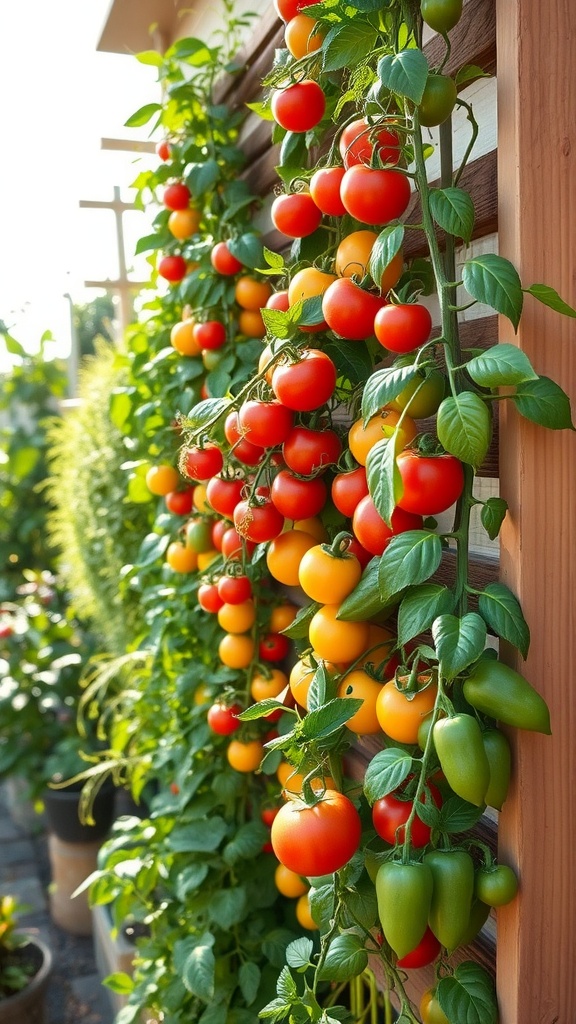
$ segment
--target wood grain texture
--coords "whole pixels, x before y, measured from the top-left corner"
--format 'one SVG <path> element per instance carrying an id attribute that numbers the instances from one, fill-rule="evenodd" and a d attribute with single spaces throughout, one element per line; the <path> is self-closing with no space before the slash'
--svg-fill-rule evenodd
<path id="1" fill-rule="evenodd" d="M 502 491 L 511 508 L 501 536 L 502 579 L 518 596 L 533 634 L 530 655 L 519 668 L 545 698 L 550 706 L 553 738 L 521 732 L 512 735 L 516 769 L 512 796 L 505 804 L 500 823 L 500 859 L 518 868 L 521 881 L 520 898 L 501 911 L 498 920 L 498 981 L 501 1024 L 572 1024 L 576 1019 L 576 973 L 573 966 L 576 943 L 576 889 L 572 867 L 576 845 L 576 774 L 572 768 L 576 709 L 573 683 L 576 654 L 573 601 L 576 572 L 576 437 L 571 431 L 549 432 L 518 417 L 508 402 L 503 410 L 500 454 Z M 576 226 L 576 91 L 566 75 L 576 56 L 576 8 L 570 3 L 541 4 L 535 0 L 497 0 L 500 253 L 515 264 L 525 285 L 543 281 L 554 287 L 572 306 L 576 305 L 574 266 L 574 233 Z M 517 337 L 503 318 L 500 329 L 501 341 L 516 341 L 540 372 L 554 379 L 576 400 L 576 321 L 556 314 L 527 297 Z M 505 651 L 506 660 L 513 664 L 512 652 Z"/>

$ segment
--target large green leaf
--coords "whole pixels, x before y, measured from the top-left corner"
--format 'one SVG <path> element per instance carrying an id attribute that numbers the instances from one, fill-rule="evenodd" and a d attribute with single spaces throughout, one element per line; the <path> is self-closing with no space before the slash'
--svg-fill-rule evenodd
<path id="1" fill-rule="evenodd" d="M 156 103 L 150 103 L 143 106 L 133 113 L 123 125 L 127 127 L 139 127 L 148 123 L 154 114 L 160 112 L 162 108 L 160 104 Z"/>
<path id="2" fill-rule="evenodd" d="M 546 377 L 538 377 L 537 380 L 528 381 L 518 386 L 515 394 L 510 396 L 520 414 L 531 421 L 549 429 L 575 429 L 571 417 L 570 400 L 561 387 L 552 380 Z"/>
<path id="3" fill-rule="evenodd" d="M 434 219 L 439 226 L 449 234 L 457 238 L 461 238 L 468 243 L 471 239 L 474 223 L 474 206 L 470 195 L 465 191 L 456 187 L 449 187 L 442 189 L 432 189 L 430 193 L 430 208 Z"/>
<path id="4" fill-rule="evenodd" d="M 391 92 L 411 100 L 417 105 L 421 102 L 428 75 L 428 62 L 423 52 L 417 48 L 400 50 L 398 53 L 382 57 L 378 64 L 377 72 L 382 85 Z"/>
<path id="5" fill-rule="evenodd" d="M 394 437 L 377 442 L 369 451 L 366 466 L 367 478 L 370 494 L 377 511 L 384 521 L 389 525 L 393 511 L 397 504 L 402 492 L 402 483 L 396 460 L 395 453 Z"/>
<path id="6" fill-rule="evenodd" d="M 460 617 L 450 614 L 442 614 L 435 619 L 432 625 L 432 633 L 439 661 L 440 672 L 446 679 L 451 680 L 480 657 L 485 647 L 486 639 L 486 623 L 480 615 L 474 612 L 470 612 Z"/>
<path id="7" fill-rule="evenodd" d="M 384 273 L 393 258 L 399 251 L 403 243 L 405 230 L 403 225 L 391 225 L 386 227 L 381 231 L 372 248 L 369 263 L 368 270 L 376 285 L 380 287 Z"/>
<path id="8" fill-rule="evenodd" d="M 319 739 L 331 735 L 344 725 L 362 706 L 363 700 L 355 698 L 335 698 L 316 710 L 310 711 L 303 720 L 301 728 L 301 735 L 309 739 Z"/>
<path id="9" fill-rule="evenodd" d="M 378 583 L 380 559 L 376 557 L 369 562 L 362 575 L 361 580 L 340 606 L 337 618 L 347 621 L 363 621 L 381 616 L 387 611 L 391 611 L 395 606 L 395 602 L 382 599 Z"/>
<path id="10" fill-rule="evenodd" d="M 366 769 L 364 781 L 364 791 L 367 801 L 371 804 L 397 789 L 407 777 L 412 769 L 412 758 L 407 752 L 399 748 L 389 747 L 376 753 L 370 760 Z"/>
<path id="11" fill-rule="evenodd" d="M 444 449 L 462 461 L 473 466 L 475 470 L 482 465 L 490 445 L 492 424 L 490 410 L 480 396 L 470 391 L 466 391 L 443 399 L 437 413 L 437 436 Z"/>
<path id="12" fill-rule="evenodd" d="M 478 301 L 487 304 L 508 318 L 517 330 L 523 306 L 523 293 L 519 276 L 514 266 L 503 257 L 493 254 L 484 254 L 466 261 L 462 270 L 462 281 L 469 294 Z"/>
<path id="13" fill-rule="evenodd" d="M 527 658 L 530 642 L 530 632 L 519 602 L 515 596 L 504 583 L 495 582 L 488 585 L 480 595 L 478 605 L 480 613 L 488 626 L 499 637 L 509 642 L 519 650 L 523 657 Z"/>
<path id="14" fill-rule="evenodd" d="M 378 578 L 382 600 L 389 600 L 405 588 L 421 583 L 430 578 L 440 565 L 442 554 L 442 542 L 437 534 L 427 531 L 408 531 L 392 537 L 380 560 Z"/>
<path id="15" fill-rule="evenodd" d="M 452 1024 L 498 1024 L 498 1009 L 496 995 L 492 978 L 484 968 L 472 961 L 465 961 L 457 966 L 452 976 L 442 978 L 438 984 L 436 994 L 440 1006 Z"/>
<path id="16" fill-rule="evenodd" d="M 338 70 L 352 63 L 356 65 L 373 51 L 378 37 L 377 31 L 367 21 L 359 20 L 345 22 L 330 29 L 324 40 L 322 47 L 322 56 L 323 68 L 325 72 Z"/>
<path id="17" fill-rule="evenodd" d="M 195 941 L 194 948 L 189 952 L 182 969 L 182 981 L 190 993 L 207 1002 L 213 998 L 214 994 L 215 969 L 216 963 L 212 947 L 214 940 L 212 934 L 207 933 Z"/>
<path id="18" fill-rule="evenodd" d="M 428 583 L 410 588 L 401 601 L 398 612 L 398 643 L 403 646 L 410 640 L 429 629 L 435 619 L 442 614 L 452 612 L 455 601 L 455 594 L 444 585 Z"/>
<path id="19" fill-rule="evenodd" d="M 362 397 L 362 415 L 365 422 L 378 412 L 381 408 L 393 399 L 397 397 L 404 388 L 418 373 L 418 369 L 413 365 L 406 366 L 395 366 L 378 370 L 371 375 L 366 383 Z"/>
<path id="20" fill-rule="evenodd" d="M 508 343 L 502 343 L 493 346 L 472 359 L 467 364 L 466 368 L 471 378 L 481 387 L 496 388 L 503 386 L 516 385 L 528 380 L 539 379 L 525 353 L 515 345 Z"/>
<path id="21" fill-rule="evenodd" d="M 346 981 L 361 974 L 368 965 L 368 955 L 364 947 L 363 939 L 352 933 L 342 933 L 334 937 L 330 943 L 327 953 L 319 973 L 321 979 L 327 981 Z"/>
<path id="22" fill-rule="evenodd" d="M 545 284 L 535 284 L 523 290 L 545 305 L 564 315 L 571 317 L 576 317 L 576 310 L 563 300 L 555 289 Z"/>

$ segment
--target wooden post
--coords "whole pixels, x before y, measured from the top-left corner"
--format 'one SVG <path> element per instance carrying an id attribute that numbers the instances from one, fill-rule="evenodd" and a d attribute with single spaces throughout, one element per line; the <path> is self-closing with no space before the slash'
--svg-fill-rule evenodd
<path id="1" fill-rule="evenodd" d="M 574 770 L 576 632 L 574 614 L 576 558 L 576 436 L 570 431 L 555 432 L 533 425 L 516 414 L 511 403 L 502 403 L 500 459 L 501 492 L 511 506 L 501 537 L 501 578 L 517 594 L 533 634 L 529 657 L 516 665 L 544 696 L 550 706 L 553 736 L 514 733 L 515 786 L 500 818 L 500 860 L 518 867 L 521 885 L 519 899 L 498 913 L 497 964 L 501 1024 L 572 1024 L 576 1019 L 576 973 L 573 966 L 576 943 L 576 886 L 573 873 L 576 844 L 576 774 Z M 516 265 L 524 285 L 548 283 L 572 306 L 576 305 L 575 265 L 576 201 L 576 92 L 573 79 L 576 53 L 576 5 L 560 0 L 497 0 L 499 233 L 500 253 Z M 576 321 L 545 308 L 527 294 L 518 336 L 502 317 L 500 341 L 515 341 L 528 355 L 538 373 L 552 378 L 569 393 L 576 417 Z M 504 658 L 512 662 L 511 652 L 504 649 Z"/>

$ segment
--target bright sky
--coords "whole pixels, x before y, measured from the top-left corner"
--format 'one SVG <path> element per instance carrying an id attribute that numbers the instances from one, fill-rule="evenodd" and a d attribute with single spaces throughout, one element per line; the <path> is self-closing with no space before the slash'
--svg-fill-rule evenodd
<path id="1" fill-rule="evenodd" d="M 0 165 L 0 317 L 26 349 L 35 350 L 44 331 L 51 330 L 58 342 L 58 354 L 66 355 L 69 348 L 69 305 L 64 293 L 70 293 L 74 302 L 84 303 L 102 292 L 85 290 L 83 280 L 115 278 L 117 271 L 115 221 L 112 212 L 79 209 L 79 200 L 113 200 L 113 186 L 118 185 L 126 202 L 133 198 L 129 187 L 139 171 L 158 158 L 101 150 L 100 138 L 146 139 L 148 127 L 133 130 L 122 125 L 137 108 L 159 98 L 156 69 L 141 64 L 133 57 L 95 51 L 110 0 L 16 0 L 5 5 L 0 40 L 0 99 L 2 138 Z M 126 259 L 137 275 L 138 265 L 133 256 L 136 240 L 150 230 L 144 213 L 131 213 L 124 216 Z M 5 368 L 4 347 L 0 339 L 0 369 Z"/>

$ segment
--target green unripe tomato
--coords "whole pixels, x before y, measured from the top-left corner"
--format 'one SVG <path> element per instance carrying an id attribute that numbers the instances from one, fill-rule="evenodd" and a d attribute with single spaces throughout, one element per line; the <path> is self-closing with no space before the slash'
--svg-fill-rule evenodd
<path id="1" fill-rule="evenodd" d="M 421 12 L 423 20 L 429 27 L 435 31 L 442 33 L 447 33 L 457 24 L 461 17 L 463 4 L 462 0 L 421 0 Z"/>
<path id="2" fill-rule="evenodd" d="M 485 802 L 488 806 L 501 809 L 508 793 L 511 771 L 511 753 L 510 746 L 506 737 L 502 732 L 496 729 L 487 729 L 482 734 L 483 745 L 488 759 L 490 770 L 490 781 L 485 797 Z"/>
<path id="3" fill-rule="evenodd" d="M 440 943 L 450 952 L 460 945 L 468 930 L 475 881 L 473 860 L 467 852 L 462 850 L 434 850 L 424 855 L 423 861 L 431 870 L 433 881 L 433 890 L 429 916 L 429 926 Z"/>
<path id="4" fill-rule="evenodd" d="M 211 527 L 207 521 L 200 518 L 193 518 L 188 523 L 186 529 L 186 545 L 197 553 L 203 553 L 213 548 Z"/>
<path id="5" fill-rule="evenodd" d="M 428 418 L 436 413 L 445 395 L 445 378 L 439 370 L 432 370 L 427 375 L 419 374 L 409 382 L 402 391 L 388 406 L 400 412 L 406 409 L 408 414 L 414 419 Z"/>
<path id="6" fill-rule="evenodd" d="M 376 890 L 379 917 L 385 939 L 400 959 L 411 952 L 419 943 L 423 937 L 428 924 L 428 916 L 431 903 L 433 882 L 432 875 L 429 866 L 419 862 L 402 863 L 398 861 L 387 861 L 379 868 L 376 878 Z"/>
<path id="7" fill-rule="evenodd" d="M 202 352 L 202 361 L 205 368 L 209 371 L 216 369 L 223 357 L 223 353 L 219 351 L 210 349 L 204 349 Z"/>
<path id="8" fill-rule="evenodd" d="M 466 714 L 458 714 L 450 718 L 439 719 L 433 727 L 433 737 L 440 766 L 448 784 L 456 795 L 476 806 L 483 806 L 490 781 L 490 769 L 482 739 L 482 733 L 476 718 Z"/>
<path id="9" fill-rule="evenodd" d="M 457 97 L 457 88 L 453 79 L 442 75 L 430 74 L 427 80 L 421 102 L 418 108 L 421 126 L 430 127 L 439 125 L 445 121 L 453 111 Z"/>
<path id="10" fill-rule="evenodd" d="M 488 868 L 481 868 L 476 872 L 475 883 L 475 896 L 489 907 L 499 907 L 510 903 L 516 896 L 518 889 L 518 880 L 514 871 L 508 865 L 499 865 Z"/>
<path id="11" fill-rule="evenodd" d="M 473 708 L 504 724 L 527 730 L 541 732 L 549 735 L 551 732 L 549 710 L 545 701 L 525 678 L 504 663 L 493 659 L 481 659 L 471 671 L 463 686 L 464 697 Z"/>

